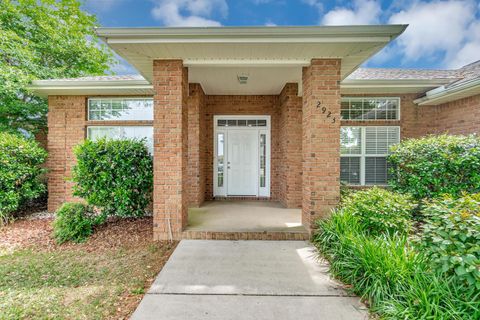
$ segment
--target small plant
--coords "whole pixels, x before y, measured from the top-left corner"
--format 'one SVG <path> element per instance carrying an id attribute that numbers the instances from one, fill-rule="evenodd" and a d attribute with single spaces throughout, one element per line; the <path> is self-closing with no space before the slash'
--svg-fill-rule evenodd
<path id="1" fill-rule="evenodd" d="M 92 214 L 87 205 L 80 203 L 64 203 L 57 211 L 55 220 L 53 225 L 54 227 L 54 237 L 58 243 L 63 243 L 67 241 L 71 241 L 79 243 L 85 241 L 93 232 L 93 227 L 103 221 L 103 217 L 97 217 Z"/>
<path id="2" fill-rule="evenodd" d="M 394 190 L 404 193 L 408 193 L 418 199 L 439 197 L 444 194 L 450 194 L 456 196 L 460 196 L 462 192 L 475 193 L 480 191 L 480 138 L 475 135 L 465 136 L 440 135 L 438 136 L 430 136 L 418 139 L 408 139 L 392 147 L 388 160 L 392 164 L 393 172 L 393 178 L 389 181 Z"/>
<path id="3" fill-rule="evenodd" d="M 429 202 L 424 208 L 425 222 L 418 244 L 420 250 L 424 252 L 431 260 L 435 269 L 441 272 L 446 273 L 471 286 L 475 286 L 480 290 L 480 193 L 465 196 L 456 200 L 451 197 L 446 197 L 442 199 Z"/>
<path id="4" fill-rule="evenodd" d="M 45 171 L 41 166 L 44 162 L 47 155 L 46 151 L 41 148 L 36 141 L 27 139 L 17 135 L 6 133 L 0 133 L 0 225 L 7 222 L 12 214 L 24 201 L 33 199 L 45 192 L 45 185 L 42 181 L 41 178 Z"/>
<path id="5" fill-rule="evenodd" d="M 340 210 L 350 214 L 358 218 L 358 222 L 364 229 L 366 233 L 375 236 L 383 234 L 406 233 L 410 232 L 412 213 L 416 205 L 409 196 L 393 192 L 378 187 L 374 187 L 369 189 L 364 190 L 353 193 L 344 200 Z"/>
<path id="6" fill-rule="evenodd" d="M 133 217 L 143 216 L 147 206 L 150 202 L 153 189 L 153 161 L 143 141 L 139 140 L 114 140 L 102 139 L 97 141 L 86 140 L 83 144 L 77 146 L 74 151 L 77 158 L 77 163 L 73 170 L 73 181 L 77 183 L 74 187 L 74 194 L 83 198 L 91 205 L 101 210 L 106 216 Z"/>

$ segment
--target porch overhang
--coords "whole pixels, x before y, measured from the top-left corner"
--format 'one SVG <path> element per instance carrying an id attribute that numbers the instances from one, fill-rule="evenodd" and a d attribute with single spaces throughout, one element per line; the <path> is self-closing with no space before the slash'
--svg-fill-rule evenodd
<path id="1" fill-rule="evenodd" d="M 286 83 L 293 82 L 301 84 L 302 67 L 309 65 L 313 58 L 330 59 L 341 59 L 341 79 L 345 78 L 361 64 L 388 44 L 405 30 L 406 25 L 370 25 L 368 26 L 325 26 L 303 27 L 218 27 L 196 28 L 97 28 L 97 35 L 118 54 L 130 63 L 151 83 L 153 76 L 152 64 L 154 60 L 178 59 L 183 61 L 184 66 L 189 67 L 189 81 L 200 83 L 207 94 L 278 94 Z M 245 84 L 239 84 L 237 78 L 240 74 L 249 76 L 249 81 Z"/>

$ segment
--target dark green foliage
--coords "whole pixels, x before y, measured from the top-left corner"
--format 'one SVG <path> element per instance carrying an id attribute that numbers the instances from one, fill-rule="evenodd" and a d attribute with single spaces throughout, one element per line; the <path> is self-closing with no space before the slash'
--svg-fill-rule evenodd
<path id="1" fill-rule="evenodd" d="M 93 215 L 90 209 L 87 205 L 80 203 L 70 203 L 66 202 L 57 211 L 55 220 L 53 224 L 54 228 L 54 237 L 58 243 L 63 243 L 67 241 L 80 242 L 84 242 L 93 232 L 93 227 L 103 221 L 103 217 L 97 217 Z"/>
<path id="2" fill-rule="evenodd" d="M 108 71 L 113 61 L 111 51 L 104 44 L 100 44 L 93 28 L 97 26 L 96 17 L 80 10 L 81 2 L 77 0 L 0 0 L 0 131 L 17 131 L 21 129 L 33 133 L 46 127 L 46 120 L 47 104 L 45 99 L 34 96 L 29 91 L 28 87 L 32 80 L 41 79 L 76 77 L 90 75 L 101 75 Z"/>
<path id="3" fill-rule="evenodd" d="M 425 252 L 418 250 L 418 246 L 412 246 L 406 233 L 388 231 L 372 233 L 366 226 L 370 225 L 370 213 L 377 217 L 376 202 L 370 202 L 380 194 L 378 189 L 370 192 L 360 191 L 347 197 L 343 206 L 334 212 L 330 218 L 317 221 L 318 230 L 313 240 L 324 256 L 330 261 L 332 274 L 352 286 L 352 291 L 362 296 L 369 304 L 372 311 L 378 313 L 382 319 L 412 319 L 459 320 L 480 318 L 480 291 L 474 286 L 465 286 L 458 282 L 458 278 L 447 272 L 439 272 L 431 267 L 431 257 Z M 366 216 L 355 214 L 357 209 L 369 204 L 374 207 L 364 212 L 370 212 Z M 356 207 L 354 196 L 361 204 Z M 462 209 L 468 207 L 472 204 L 469 200 L 469 205 L 463 205 Z M 379 201 L 380 207 L 384 206 L 383 201 Z M 391 199 L 397 196 L 386 195 Z"/>
<path id="4" fill-rule="evenodd" d="M 83 198 L 91 205 L 100 209 L 105 216 L 138 217 L 144 215 L 146 207 L 150 203 L 153 189 L 153 161 L 143 141 L 139 140 L 114 140 L 102 139 L 95 142 L 88 140 L 76 147 L 74 151 L 78 162 L 73 169 L 73 181 L 77 183 L 74 187 L 74 194 Z"/>
<path id="5" fill-rule="evenodd" d="M 388 159 L 394 169 L 393 177 L 390 181 L 391 186 L 399 192 L 412 194 L 416 199 L 432 198 L 447 194 L 460 196 L 462 192 L 473 193 L 480 191 L 480 138 L 474 135 L 466 136 L 438 135 L 440 136 L 430 136 L 418 139 L 405 140 L 399 144 L 392 147 L 391 154 Z"/>
<path id="6" fill-rule="evenodd" d="M 466 196 L 458 199 L 447 197 L 429 202 L 424 209 L 425 222 L 418 244 L 420 248 L 432 261 L 432 266 L 440 272 L 445 272 L 454 277 L 468 286 L 476 286 L 480 291 L 480 193 Z"/>
<path id="7" fill-rule="evenodd" d="M 403 233 L 408 233 L 410 229 L 412 212 L 416 206 L 412 201 L 412 199 L 408 196 L 396 193 L 377 187 L 367 189 L 352 193 L 343 200 L 342 205 L 342 211 L 357 217 L 360 224 L 365 233 L 372 235 Z"/>
<path id="8" fill-rule="evenodd" d="M 47 154 L 45 150 L 40 147 L 36 141 L 23 138 L 17 135 L 0 132 L 0 225 L 9 220 L 11 213 L 17 209 L 22 202 L 33 199 L 41 195 L 45 190 L 45 185 L 41 180 L 42 174 L 46 172 L 41 166 L 45 161 Z"/>

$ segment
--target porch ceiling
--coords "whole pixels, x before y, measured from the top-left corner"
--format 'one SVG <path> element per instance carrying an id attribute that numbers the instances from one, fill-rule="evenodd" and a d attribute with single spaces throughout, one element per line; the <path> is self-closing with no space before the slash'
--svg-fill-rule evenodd
<path id="1" fill-rule="evenodd" d="M 385 46 L 405 30 L 406 25 L 379 25 L 377 26 L 326 26 L 304 27 L 220 27 L 198 28 L 100 28 L 96 31 L 103 41 L 135 67 L 148 81 L 152 80 L 152 64 L 154 59 L 181 59 L 189 69 L 189 82 L 196 82 L 202 85 L 207 94 L 278 94 L 285 83 L 290 82 L 301 83 L 301 67 L 308 65 L 313 58 L 333 58 L 342 59 L 341 75 L 343 79 L 356 69 L 362 63 Z M 246 74 L 250 77 L 246 85 L 240 84 L 237 79 L 238 74 Z"/>

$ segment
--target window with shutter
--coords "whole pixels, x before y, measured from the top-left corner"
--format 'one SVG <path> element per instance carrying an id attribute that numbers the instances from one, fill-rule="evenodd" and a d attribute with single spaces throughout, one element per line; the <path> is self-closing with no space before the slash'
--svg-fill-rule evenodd
<path id="1" fill-rule="evenodd" d="M 349 184 L 372 185 L 382 185 L 387 183 L 389 176 L 389 165 L 387 161 L 387 157 L 389 153 L 390 147 L 400 141 L 400 128 L 395 126 L 370 126 L 366 127 L 341 127 L 341 161 L 340 165 L 341 169 L 340 177 L 341 181 Z"/>

